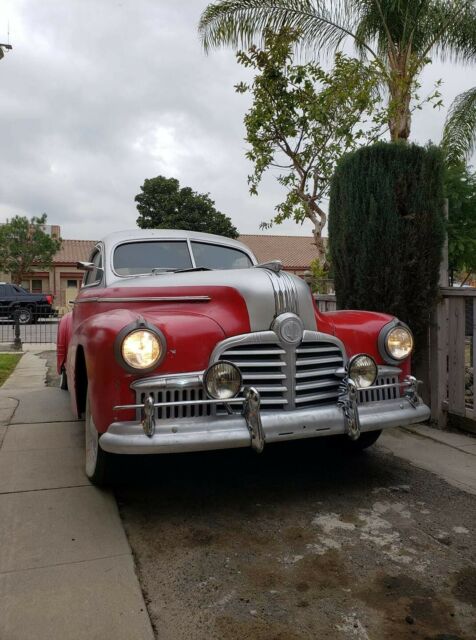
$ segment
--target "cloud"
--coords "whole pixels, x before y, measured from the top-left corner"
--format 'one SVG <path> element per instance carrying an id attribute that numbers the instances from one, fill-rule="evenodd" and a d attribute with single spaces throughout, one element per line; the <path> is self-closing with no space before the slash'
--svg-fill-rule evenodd
<path id="1" fill-rule="evenodd" d="M 196 28 L 205 0 L 137 0 L 49 0 L 40 3 L 33 0 L 5 0 L 0 7 L 0 38 L 5 38 L 9 20 L 13 49 L 0 63 L 1 94 L 0 107 L 0 129 L 2 144 L 0 159 L 0 220 L 19 212 L 30 215 L 46 212 L 50 223 L 61 224 L 64 237 L 97 238 L 110 231 L 134 226 L 137 214 L 133 199 L 145 179 L 161 174 L 177 177 L 183 185 L 211 194 L 219 209 L 229 215 L 241 232 L 257 232 L 261 221 L 269 219 L 282 194 L 272 175 L 265 177 L 259 198 L 248 196 L 247 177 L 250 167 L 244 156 L 243 117 L 248 105 L 247 97 L 235 94 L 233 86 L 247 74 L 236 64 L 232 50 L 215 51 L 206 57 L 200 47 Z M 432 66 L 427 84 L 435 74 L 448 82 L 444 89 L 450 98 L 470 85 L 467 72 L 459 67 Z M 444 113 L 416 117 L 414 126 L 417 140 L 439 139 Z M 291 222 L 275 229 L 277 233 L 301 233 L 310 231 Z"/>

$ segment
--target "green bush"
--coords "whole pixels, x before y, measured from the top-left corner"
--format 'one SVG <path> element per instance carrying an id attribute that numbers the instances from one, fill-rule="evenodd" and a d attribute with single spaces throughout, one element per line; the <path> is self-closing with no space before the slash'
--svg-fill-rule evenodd
<path id="1" fill-rule="evenodd" d="M 441 152 L 435 147 L 423 147 L 396 143 L 378 143 L 372 146 L 360 149 L 346 156 L 338 166 L 331 184 L 329 218 L 329 233 L 330 251 L 333 264 L 338 308 L 346 309 L 362 309 L 386 312 L 398 317 L 412 328 L 418 344 L 427 331 L 431 309 L 437 300 L 439 269 L 445 232 L 443 183 L 444 179 L 444 164 Z"/>

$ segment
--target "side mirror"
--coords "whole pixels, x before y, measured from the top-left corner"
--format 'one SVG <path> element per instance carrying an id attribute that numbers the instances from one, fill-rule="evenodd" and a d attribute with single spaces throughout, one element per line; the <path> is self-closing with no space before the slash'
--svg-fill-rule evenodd
<path id="1" fill-rule="evenodd" d="M 80 261 L 76 263 L 76 267 L 81 270 L 88 271 L 93 271 L 97 268 L 96 267 L 93 262 Z"/>

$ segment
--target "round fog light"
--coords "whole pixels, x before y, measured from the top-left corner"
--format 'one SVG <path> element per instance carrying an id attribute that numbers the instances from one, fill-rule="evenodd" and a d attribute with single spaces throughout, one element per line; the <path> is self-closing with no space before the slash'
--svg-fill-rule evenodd
<path id="1" fill-rule="evenodd" d="M 349 376 L 359 388 L 366 388 L 373 385 L 377 376 L 377 366 L 373 358 L 365 354 L 353 356 L 348 365 L 348 372 Z"/>
<path id="2" fill-rule="evenodd" d="M 242 379 L 240 371 L 233 363 L 226 361 L 222 361 L 211 365 L 205 373 L 203 382 L 206 392 L 211 398 L 225 400 L 230 399 L 238 395 L 242 385 Z"/>

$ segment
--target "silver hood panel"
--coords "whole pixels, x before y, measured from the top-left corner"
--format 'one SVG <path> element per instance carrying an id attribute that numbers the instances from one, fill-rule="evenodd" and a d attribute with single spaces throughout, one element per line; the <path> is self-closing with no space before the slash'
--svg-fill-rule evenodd
<path id="1" fill-rule="evenodd" d="M 160 295 L 160 288 L 175 288 L 178 295 L 186 295 L 190 287 L 231 287 L 239 292 L 245 301 L 248 311 L 251 331 L 261 331 L 269 329 L 275 317 L 286 312 L 292 312 L 300 317 L 306 329 L 316 331 L 316 323 L 313 300 L 307 284 L 300 278 L 284 271 L 277 272 L 262 268 L 208 271 L 162 274 L 124 278 L 120 278 L 111 283 L 111 287 L 121 289 L 143 287 L 155 288 L 154 295 Z M 179 292 L 183 287 L 184 293 Z"/>

